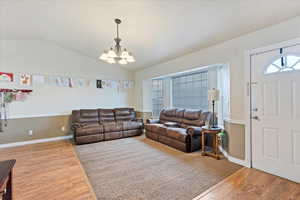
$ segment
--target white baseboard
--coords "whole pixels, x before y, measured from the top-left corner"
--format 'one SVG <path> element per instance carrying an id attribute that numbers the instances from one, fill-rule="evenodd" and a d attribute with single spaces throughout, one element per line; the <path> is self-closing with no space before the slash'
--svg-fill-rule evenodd
<path id="1" fill-rule="evenodd" d="M 250 168 L 250 166 L 247 161 L 243 160 L 230 156 L 227 152 L 228 151 L 225 151 L 220 145 L 219 149 L 223 154 L 225 158 L 226 158 L 231 162 L 244 166 Z"/>
<path id="2" fill-rule="evenodd" d="M 0 144 L 0 148 L 3 148 L 14 147 L 27 145 L 39 143 L 51 142 L 52 141 L 65 140 L 73 138 L 73 136 L 72 135 L 69 135 L 65 136 L 53 137 L 51 138 L 39 139 L 27 141 L 21 142 L 12 143 L 4 144 Z"/>

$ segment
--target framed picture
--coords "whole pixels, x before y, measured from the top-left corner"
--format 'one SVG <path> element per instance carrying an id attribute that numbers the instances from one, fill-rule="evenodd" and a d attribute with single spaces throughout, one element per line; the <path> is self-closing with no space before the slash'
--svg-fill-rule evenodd
<path id="1" fill-rule="evenodd" d="M 31 80 L 32 82 L 31 77 L 31 75 L 29 74 L 20 74 L 20 78 L 19 76 L 20 80 L 20 85 L 23 85 L 27 86 L 31 85 Z"/>
<path id="2" fill-rule="evenodd" d="M 13 80 L 14 76 L 13 73 L 0 72 L 0 82 L 13 82 L 14 78 Z"/>
<path id="3" fill-rule="evenodd" d="M 99 88 L 103 88 L 102 81 L 103 80 L 96 80 L 96 87 Z"/>

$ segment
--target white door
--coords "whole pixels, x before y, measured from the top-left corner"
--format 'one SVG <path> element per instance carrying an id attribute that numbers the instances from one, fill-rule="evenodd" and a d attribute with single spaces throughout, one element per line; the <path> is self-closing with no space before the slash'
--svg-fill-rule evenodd
<path id="1" fill-rule="evenodd" d="M 251 85 L 252 143 L 252 161 L 253 167 L 300 183 L 300 45 L 274 50 L 256 55 L 252 55 L 251 60 Z"/>

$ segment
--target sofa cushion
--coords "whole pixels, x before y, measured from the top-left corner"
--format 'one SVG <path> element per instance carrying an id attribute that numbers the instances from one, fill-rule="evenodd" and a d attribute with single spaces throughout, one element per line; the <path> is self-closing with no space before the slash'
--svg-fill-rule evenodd
<path id="1" fill-rule="evenodd" d="M 132 114 L 131 113 L 131 110 L 133 109 L 127 108 L 116 108 L 114 109 L 115 115 L 121 116 L 128 115 Z"/>
<path id="2" fill-rule="evenodd" d="M 201 110 L 185 110 L 183 118 L 184 117 L 186 119 L 191 120 L 195 120 L 200 119 L 201 115 Z"/>
<path id="3" fill-rule="evenodd" d="M 181 125 L 179 125 L 183 128 L 188 128 L 190 126 L 196 126 L 200 127 L 205 125 L 205 121 L 204 121 L 200 119 L 196 120 L 191 120 L 183 119 Z"/>
<path id="4" fill-rule="evenodd" d="M 174 138 L 172 139 L 178 140 L 182 142 L 186 142 L 186 139 L 188 135 L 187 136 L 186 129 L 182 128 L 168 128 L 166 132 L 166 135 L 164 135 L 170 138 Z"/>
<path id="5" fill-rule="evenodd" d="M 146 124 L 144 125 L 146 130 L 148 131 L 152 131 L 152 129 L 153 125 L 156 125 L 154 124 Z"/>
<path id="6" fill-rule="evenodd" d="M 122 127 L 123 127 L 122 123 L 118 122 L 107 122 L 103 124 L 104 128 L 104 131 L 105 133 L 110 132 L 115 132 L 122 131 Z"/>
<path id="7" fill-rule="evenodd" d="M 79 117 L 78 122 L 82 123 L 86 123 L 97 122 L 99 121 L 99 118 L 98 113 L 96 109 L 81 109 L 80 112 L 80 119 Z"/>
<path id="8" fill-rule="evenodd" d="M 166 133 L 167 129 L 167 127 L 162 124 L 152 124 L 151 129 L 151 131 L 156 133 L 164 135 Z"/>
<path id="9" fill-rule="evenodd" d="M 141 122 L 133 121 L 124 121 L 122 122 L 123 126 L 123 130 L 130 130 L 137 129 L 141 129 L 143 125 Z"/>
<path id="10" fill-rule="evenodd" d="M 170 122 L 174 122 L 181 123 L 184 111 L 184 109 L 165 109 L 161 111 L 160 116 L 160 123 Z"/>
<path id="11" fill-rule="evenodd" d="M 167 109 L 163 111 L 163 114 L 169 117 L 176 117 L 176 113 L 177 109 Z"/>
<path id="12" fill-rule="evenodd" d="M 110 122 L 114 122 L 115 120 L 114 111 L 111 109 L 98 109 L 99 117 L 99 119 L 101 123 Z"/>
<path id="13" fill-rule="evenodd" d="M 85 125 L 76 129 L 76 136 L 84 136 L 98 134 L 103 134 L 104 131 L 103 126 L 98 123 L 92 123 L 94 124 Z"/>
<path id="14" fill-rule="evenodd" d="M 175 114 L 176 116 L 176 118 L 183 118 L 184 116 L 185 109 L 177 109 Z"/>
<path id="15" fill-rule="evenodd" d="M 166 122 L 163 124 L 167 127 L 177 127 L 180 125 L 176 122 Z"/>
<path id="16" fill-rule="evenodd" d="M 135 118 L 135 113 L 133 108 L 115 108 L 114 111 L 116 120 L 119 121 L 125 121 L 134 120 Z"/>

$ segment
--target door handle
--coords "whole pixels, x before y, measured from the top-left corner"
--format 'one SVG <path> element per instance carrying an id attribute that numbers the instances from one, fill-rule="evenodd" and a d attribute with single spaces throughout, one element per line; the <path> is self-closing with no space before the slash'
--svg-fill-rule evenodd
<path id="1" fill-rule="evenodd" d="M 258 116 L 254 116 L 250 118 L 254 120 L 260 121 L 259 117 Z"/>

